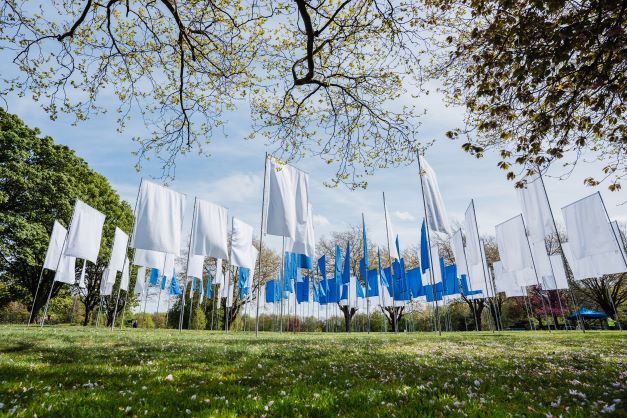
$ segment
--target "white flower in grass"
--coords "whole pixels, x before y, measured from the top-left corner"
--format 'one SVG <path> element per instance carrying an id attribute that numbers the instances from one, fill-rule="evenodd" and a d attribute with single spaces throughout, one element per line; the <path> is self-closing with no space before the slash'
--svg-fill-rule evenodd
<path id="1" fill-rule="evenodd" d="M 166 376 L 165 379 L 167 381 L 173 381 L 173 377 L 172 374 L 170 374 Z"/>
<path id="2" fill-rule="evenodd" d="M 607 405 L 603 408 L 601 412 L 604 413 L 611 413 L 615 411 L 616 405 L 617 404 L 610 404 L 612 405 Z"/>
<path id="3" fill-rule="evenodd" d="M 187 415 L 191 414 L 192 411 L 190 409 L 187 409 L 185 410 L 186 414 L 189 414 Z"/>
<path id="4" fill-rule="evenodd" d="M 196 394 L 195 394 L 191 396 L 191 400 L 194 401 L 196 400 L 197 396 Z"/>
<path id="5" fill-rule="evenodd" d="M 477 380 L 474 380 L 474 384 L 477 388 L 478 387 L 481 385 L 481 381 L 479 379 L 475 379 Z"/>
<path id="6" fill-rule="evenodd" d="M 129 413 L 132 409 L 131 406 L 127 406 L 125 409 L 125 413 Z"/>

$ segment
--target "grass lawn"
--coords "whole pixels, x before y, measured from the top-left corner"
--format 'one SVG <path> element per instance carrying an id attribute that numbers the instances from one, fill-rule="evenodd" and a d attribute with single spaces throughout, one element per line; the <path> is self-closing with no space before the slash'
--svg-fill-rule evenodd
<path id="1" fill-rule="evenodd" d="M 627 393 L 627 334 L 618 332 L 458 333 L 442 335 L 419 333 L 394 335 L 334 334 L 263 334 L 257 339 L 254 334 L 130 329 L 112 332 L 93 328 L 1 326 L 0 334 L 0 415 L 37 416 L 208 416 L 465 416 L 557 416 L 626 415 Z"/>

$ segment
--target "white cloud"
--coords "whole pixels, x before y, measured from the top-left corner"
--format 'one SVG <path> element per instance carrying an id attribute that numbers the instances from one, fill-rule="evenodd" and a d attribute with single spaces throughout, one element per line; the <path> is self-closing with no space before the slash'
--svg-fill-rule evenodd
<path id="1" fill-rule="evenodd" d="M 416 219 L 412 214 L 406 211 L 395 211 L 394 214 L 399 220 L 404 221 L 415 221 Z"/>
<path id="2" fill-rule="evenodd" d="M 207 196 L 217 204 L 250 202 L 252 200 L 256 201 L 261 198 L 262 190 L 262 176 L 249 173 L 236 173 L 211 182 L 198 184 L 193 188 L 199 196 Z"/>
<path id="3" fill-rule="evenodd" d="M 324 216 L 320 215 L 314 215 L 313 218 L 314 224 L 317 226 L 326 226 L 330 225 L 330 223 L 329 219 Z"/>

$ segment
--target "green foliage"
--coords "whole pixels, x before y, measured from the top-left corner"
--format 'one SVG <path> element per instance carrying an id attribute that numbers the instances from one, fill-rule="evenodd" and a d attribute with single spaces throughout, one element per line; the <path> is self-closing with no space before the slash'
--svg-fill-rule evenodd
<path id="1" fill-rule="evenodd" d="M 625 371 L 625 339 L 617 332 L 560 332 L 446 333 L 439 337 L 435 333 L 365 334 L 319 334 L 262 333 L 257 339 L 253 333 L 128 329 L 117 331 L 61 327 L 0 327 L 0 403 L 4 404 L 3 414 L 9 414 L 14 407 L 16 416 L 251 416 L 428 416 L 600 416 L 603 409 L 614 404 L 619 417 L 622 406 L 614 399 L 624 399 Z"/>
<path id="2" fill-rule="evenodd" d="M 547 1 L 525 0 L 514 2 L 507 0 L 438 0 L 432 2 L 434 16 L 433 27 L 444 41 L 439 52 L 446 51 L 433 69 L 443 79 L 448 100 L 468 109 L 467 129 L 448 133 L 453 138 L 464 136 L 467 140 L 462 149 L 479 157 L 489 148 L 498 151 L 502 160 L 499 164 L 510 180 L 517 179 L 520 187 L 527 170 L 544 169 L 555 160 L 572 167 L 584 152 L 599 158 L 605 165 L 597 176 L 586 179 L 585 184 L 596 185 L 607 179 L 609 190 L 620 190 L 620 178 L 627 176 L 626 152 L 627 126 L 625 117 L 627 97 L 627 61 L 625 57 L 625 29 L 627 22 L 624 0 Z"/>
<path id="3" fill-rule="evenodd" d="M 85 161 L 78 157 L 67 146 L 57 145 L 49 136 L 41 137 L 39 130 L 26 127 L 19 118 L 0 109 L 0 211 L 0 274 L 14 299 L 30 305 L 34 296 L 54 220 L 58 220 L 67 227 L 71 217 L 75 199 L 80 199 L 107 215 L 97 264 L 87 263 L 87 293 L 82 295 L 87 310 L 91 311 L 97 303 L 97 294 L 102 273 L 108 261 L 115 227 L 119 227 L 127 232 L 131 230 L 133 219 L 132 210 L 126 202 L 122 202 L 105 178 L 88 167 Z M 43 305 L 53 279 L 53 272 L 45 271 L 35 307 L 35 313 Z M 54 297 L 61 286 L 55 286 Z M 81 259 L 77 264 L 77 269 L 82 267 Z"/>

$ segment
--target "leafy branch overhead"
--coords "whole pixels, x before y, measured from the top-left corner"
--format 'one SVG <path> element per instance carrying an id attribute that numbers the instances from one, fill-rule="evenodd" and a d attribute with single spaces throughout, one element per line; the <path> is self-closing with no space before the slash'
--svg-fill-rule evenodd
<path id="1" fill-rule="evenodd" d="M 370 172 L 377 167 L 398 164 L 414 156 L 416 119 L 412 109 L 393 105 L 404 92 L 403 78 L 418 76 L 418 63 L 413 48 L 419 40 L 418 6 L 367 0 L 313 3 L 305 1 L 219 1 L 202 0 L 179 2 L 172 0 L 136 1 L 120 0 L 71 2 L 59 0 L 38 4 L 24 1 L 8 0 L 0 8 L 0 46 L 12 54 L 20 72 L 4 82 L 5 92 L 31 93 L 54 119 L 61 112 L 73 115 L 78 122 L 108 110 L 109 95 L 114 95 L 120 131 L 124 129 L 133 116 L 140 115 L 149 131 L 135 140 L 139 143 L 138 163 L 155 154 L 162 160 L 165 177 L 173 176 L 177 155 L 195 150 L 204 151 L 215 129 L 224 124 L 227 112 L 234 111 L 239 101 L 250 99 L 257 133 L 263 133 L 291 160 L 308 152 L 319 155 L 329 163 L 339 163 L 335 181 L 363 185 L 359 169 Z"/>
<path id="2" fill-rule="evenodd" d="M 466 126 L 450 126 L 450 138 L 466 137 L 463 149 L 479 157 L 491 149 L 501 156 L 500 166 L 519 187 L 527 170 L 547 167 L 557 161 L 565 163 L 565 176 L 582 158 L 591 156 L 603 162 L 602 174 L 585 180 L 590 186 L 605 181 L 616 191 L 627 172 L 627 127 L 625 123 L 626 25 L 625 1 L 406 0 L 395 2 L 384 0 L 190 0 L 29 1 L 7 0 L 0 5 L 0 48 L 17 66 L 14 74 L 5 75 L 0 88 L 6 101 L 9 94 L 31 95 L 54 119 L 61 113 L 71 114 L 78 122 L 115 108 L 120 132 L 138 117 L 148 130 L 138 138 L 138 166 L 153 155 L 161 160 L 164 178 L 174 176 L 177 156 L 193 151 L 208 154 L 210 139 L 222 130 L 232 111 L 249 107 L 252 117 L 252 137 L 260 136 L 271 143 L 281 158 L 292 161 L 313 154 L 337 169 L 329 184 L 366 187 L 366 176 L 379 168 L 411 163 L 421 145 L 418 140 L 421 113 L 411 104 L 436 79 L 450 104 L 466 108 Z"/>

